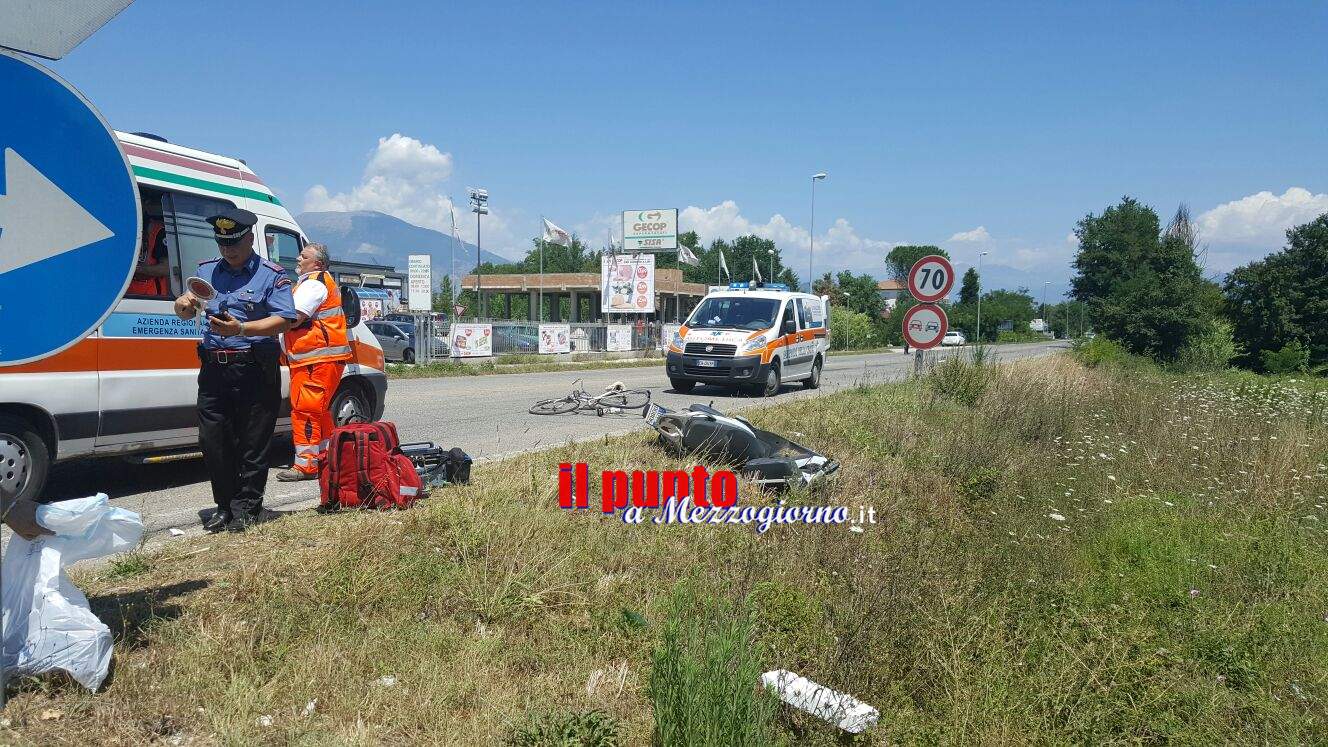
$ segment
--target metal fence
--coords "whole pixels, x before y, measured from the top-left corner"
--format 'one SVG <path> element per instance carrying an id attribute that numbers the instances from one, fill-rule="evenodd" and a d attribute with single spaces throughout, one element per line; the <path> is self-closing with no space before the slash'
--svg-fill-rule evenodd
<path id="1" fill-rule="evenodd" d="M 614 338 L 621 352 L 649 350 L 657 350 L 669 340 L 661 340 L 667 326 L 677 327 L 658 322 L 612 324 L 603 322 L 589 323 L 558 323 L 546 322 L 545 324 L 567 325 L 569 334 L 568 345 L 570 353 L 597 353 L 610 352 L 610 327 L 630 329 L 630 342 L 626 350 L 622 350 L 623 338 Z M 540 344 L 540 323 L 527 321 L 471 319 L 458 320 L 462 323 L 486 323 L 492 325 L 492 351 L 495 356 L 515 354 L 538 355 Z M 444 359 L 450 356 L 452 322 L 427 314 L 414 314 L 412 318 L 416 359 L 421 362 Z M 406 321 L 403 317 L 391 321 L 399 323 Z"/>

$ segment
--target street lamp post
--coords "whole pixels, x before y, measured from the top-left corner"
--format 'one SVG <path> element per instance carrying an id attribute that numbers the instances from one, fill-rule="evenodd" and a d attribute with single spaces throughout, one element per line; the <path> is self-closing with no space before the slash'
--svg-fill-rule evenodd
<path id="1" fill-rule="evenodd" d="M 1043 292 L 1041 313 L 1044 331 L 1050 330 L 1050 326 L 1047 318 L 1048 316 L 1048 309 L 1046 301 L 1046 294 L 1050 281 L 1044 281 L 1044 287 Z"/>
<path id="2" fill-rule="evenodd" d="M 814 274 L 814 219 L 815 189 L 816 181 L 823 180 L 828 176 L 825 172 L 820 172 L 811 176 L 811 210 L 809 234 L 809 292 L 813 292 Z"/>
<path id="3" fill-rule="evenodd" d="M 978 270 L 977 307 L 977 325 L 976 335 L 978 344 L 981 344 L 981 302 L 982 298 L 981 285 L 981 278 L 982 258 L 989 254 L 989 251 L 984 251 L 979 254 Z"/>
<path id="4" fill-rule="evenodd" d="M 479 188 L 469 188 L 469 195 L 472 212 L 476 214 L 477 232 L 476 250 L 477 254 L 476 279 L 475 291 L 476 295 L 476 309 L 481 319 L 485 311 L 482 298 L 481 247 L 481 225 L 480 216 L 489 212 L 487 204 L 489 197 L 487 190 Z"/>

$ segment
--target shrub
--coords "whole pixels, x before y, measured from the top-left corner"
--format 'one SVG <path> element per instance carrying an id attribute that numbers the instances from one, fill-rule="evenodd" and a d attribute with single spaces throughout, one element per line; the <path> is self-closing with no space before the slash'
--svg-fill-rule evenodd
<path id="1" fill-rule="evenodd" d="M 1262 362 L 1264 370 L 1270 374 L 1284 374 L 1304 372 L 1308 371 L 1310 356 L 1310 351 L 1298 340 L 1293 340 L 1278 350 L 1265 350 L 1262 354 Z"/>
<path id="2" fill-rule="evenodd" d="M 615 747 L 620 744 L 617 721 L 604 711 L 593 710 L 587 712 L 547 714 L 532 717 L 528 722 L 516 728 L 504 742 L 511 747 Z"/>
<path id="3" fill-rule="evenodd" d="M 964 406 L 971 407 L 976 405 L 986 390 L 988 371 L 980 362 L 968 361 L 956 355 L 945 359 L 935 367 L 927 380 L 928 389 L 937 397 L 948 399 Z"/>
<path id="4" fill-rule="evenodd" d="M 660 745 L 752 745 L 772 743 L 774 718 L 778 701 L 773 694 L 762 689 L 760 683 L 762 667 L 757 655 L 752 615 L 726 600 L 704 598 L 684 584 L 674 591 L 670 616 L 665 623 L 662 639 L 653 655 L 648 687 L 655 720 L 654 743 Z"/>
<path id="5" fill-rule="evenodd" d="M 831 349 L 836 350 L 870 348 L 876 344 L 876 329 L 874 329 L 871 317 L 867 314 L 840 308 L 831 307 Z"/>
<path id="6" fill-rule="evenodd" d="M 1155 370 L 1155 367 L 1149 359 L 1129 353 L 1124 347 L 1114 340 L 1099 335 L 1091 338 L 1078 338 L 1074 345 L 1074 354 L 1084 365 L 1090 368 L 1105 367 L 1133 371 Z"/>
<path id="7" fill-rule="evenodd" d="M 1173 368 L 1181 372 L 1215 372 L 1227 369 L 1231 361 L 1241 353 L 1234 339 L 1232 326 L 1224 321 L 1214 320 L 1200 333 L 1194 336 L 1186 345 L 1181 348 L 1173 362 Z"/>

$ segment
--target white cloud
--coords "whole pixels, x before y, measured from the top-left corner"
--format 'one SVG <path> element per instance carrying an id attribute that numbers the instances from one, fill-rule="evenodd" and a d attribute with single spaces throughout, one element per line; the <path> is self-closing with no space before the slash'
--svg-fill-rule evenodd
<path id="1" fill-rule="evenodd" d="M 1065 243 L 1069 246 L 1077 248 L 1079 245 L 1079 240 L 1075 233 L 1072 231 L 1066 234 Z"/>
<path id="2" fill-rule="evenodd" d="M 1282 247 L 1285 242 L 1285 231 L 1294 226 L 1308 222 L 1328 211 L 1328 194 L 1315 194 L 1301 187 L 1290 187 L 1280 196 L 1265 190 L 1215 207 L 1201 214 L 1197 220 L 1202 241 L 1218 244 L 1237 244 L 1257 247 L 1264 252 Z"/>
<path id="3" fill-rule="evenodd" d="M 318 183 L 307 190 L 304 197 L 304 211 L 341 211 L 372 210 L 394 216 L 414 225 L 450 233 L 452 219 L 449 212 L 454 206 L 446 191 L 446 183 L 453 173 L 454 159 L 451 153 L 442 151 L 436 146 L 399 133 L 380 138 L 365 167 L 361 182 L 349 191 L 333 193 L 324 185 Z M 483 220 L 484 249 L 511 256 L 514 252 L 525 253 L 512 236 L 509 217 L 514 211 L 491 208 Z M 455 215 L 458 231 L 463 240 L 474 243 L 476 239 L 473 216 L 464 202 L 455 205 Z"/>
<path id="4" fill-rule="evenodd" d="M 948 241 L 955 242 L 979 242 L 984 243 L 992 241 L 992 237 L 984 226 L 980 226 L 969 231 L 956 233 L 950 237 Z"/>
<path id="5" fill-rule="evenodd" d="M 707 244 L 716 239 L 732 239 L 738 236 L 752 234 L 773 240 L 779 248 L 782 261 L 804 280 L 808 269 L 809 231 L 777 213 L 764 222 L 756 222 L 744 216 L 735 201 L 727 200 L 708 208 L 690 206 L 682 210 L 679 217 L 679 231 L 696 231 L 702 243 Z M 901 243 L 868 238 L 859 235 L 847 219 L 839 218 L 815 240 L 815 272 L 818 276 L 827 271 L 848 270 L 880 276 L 884 270 L 884 258 L 891 248 Z"/>
<path id="6" fill-rule="evenodd" d="M 453 159 L 450 153 L 441 152 L 437 147 L 395 132 L 389 137 L 380 138 L 364 170 L 362 181 L 350 191 L 333 194 L 323 184 L 316 184 L 307 191 L 304 198 L 304 211 L 337 211 L 374 210 L 394 216 L 413 224 L 446 232 L 450 230 L 448 211 L 452 201 L 439 188 L 452 174 Z"/>

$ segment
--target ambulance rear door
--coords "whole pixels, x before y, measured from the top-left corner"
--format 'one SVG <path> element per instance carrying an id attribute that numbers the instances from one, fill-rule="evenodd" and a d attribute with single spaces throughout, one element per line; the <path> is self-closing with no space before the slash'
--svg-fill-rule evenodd
<path id="1" fill-rule="evenodd" d="M 179 319 L 174 312 L 174 298 L 183 293 L 183 279 L 196 274 L 199 262 L 218 257 L 217 243 L 206 217 L 235 204 L 219 197 L 145 186 L 141 189 L 145 205 L 159 200 L 170 262 L 169 290 L 159 297 L 127 295 L 102 325 L 98 350 L 100 425 L 96 444 L 99 452 L 125 451 L 186 446 L 197 442 L 197 377 L 200 364 L 196 353 L 202 335 L 195 321 Z"/>

